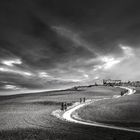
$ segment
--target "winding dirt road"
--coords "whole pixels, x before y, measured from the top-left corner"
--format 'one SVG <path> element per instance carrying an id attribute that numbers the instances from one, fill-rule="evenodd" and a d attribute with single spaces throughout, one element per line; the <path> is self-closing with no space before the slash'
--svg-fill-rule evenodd
<path id="1" fill-rule="evenodd" d="M 129 128 L 122 127 L 110 125 L 96 122 L 90 122 L 86 120 L 81 119 L 75 112 L 77 110 L 83 107 L 84 106 L 88 105 L 96 101 L 110 99 L 112 98 L 101 98 L 103 99 L 98 99 L 86 100 L 86 102 L 84 103 L 76 103 L 72 106 L 69 107 L 68 110 L 64 111 L 58 110 L 52 112 L 52 116 L 53 115 L 60 119 L 71 122 L 85 125 L 92 126 L 100 127 L 104 128 L 113 129 L 125 131 L 134 132 L 140 133 L 140 130 L 136 130 Z M 126 87 L 122 87 L 120 88 L 126 89 L 129 91 L 123 96 L 130 95 L 131 95 L 135 93 L 136 91 L 136 90 Z M 113 100 L 115 98 L 121 98 L 121 96 L 117 95 L 119 96 L 113 96 Z"/>

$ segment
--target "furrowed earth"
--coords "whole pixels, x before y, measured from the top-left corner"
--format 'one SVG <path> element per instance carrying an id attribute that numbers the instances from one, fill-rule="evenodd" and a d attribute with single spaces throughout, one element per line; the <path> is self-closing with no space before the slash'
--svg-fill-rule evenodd
<path id="1" fill-rule="evenodd" d="M 76 90 L 72 89 L 60 91 L 55 91 L 39 93 L 25 94 L 19 95 L 1 96 L 0 99 L 0 140 L 39 140 L 56 139 L 63 140 L 61 139 L 68 140 L 77 140 L 81 139 L 92 140 L 114 140 L 114 138 L 121 140 L 128 140 L 132 138 L 136 140 L 140 139 L 140 133 L 122 131 L 120 130 L 115 130 L 104 128 L 99 127 L 87 126 L 80 124 L 71 123 L 57 118 L 51 115 L 52 111 L 60 109 L 62 102 L 66 102 L 70 105 L 75 102 L 79 102 L 80 98 L 86 97 L 86 99 L 101 99 L 105 97 L 111 97 L 115 95 L 120 95 L 120 91 L 123 89 L 112 87 L 95 86 L 93 87 L 83 87 Z M 120 99 L 115 99 L 103 101 L 99 101 L 95 103 L 80 109 L 78 112 L 81 118 L 105 122 L 109 123 L 117 120 L 120 121 L 128 116 L 127 120 L 135 124 L 135 120 L 137 123 L 133 126 L 136 127 L 140 119 L 140 115 L 135 111 L 139 111 L 139 102 L 140 98 L 139 89 L 138 89 L 135 95 L 128 96 L 130 97 L 125 96 Z M 131 115 L 129 112 L 132 112 Z M 128 113 L 129 108 L 130 110 Z"/>

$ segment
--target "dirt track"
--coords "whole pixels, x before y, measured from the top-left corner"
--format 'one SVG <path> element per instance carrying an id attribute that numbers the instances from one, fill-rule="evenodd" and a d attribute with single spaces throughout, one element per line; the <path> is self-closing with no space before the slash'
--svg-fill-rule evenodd
<path id="1" fill-rule="evenodd" d="M 98 102 L 102 100 L 110 99 L 121 98 L 121 96 L 115 96 L 112 98 L 107 98 L 97 99 L 87 100 L 86 102 L 82 103 L 78 103 L 68 108 L 70 109 L 66 110 L 63 114 L 63 111 L 55 111 L 54 110 L 53 115 L 63 120 L 69 121 L 75 123 L 87 125 L 91 126 L 95 126 L 104 128 L 113 129 L 120 130 L 128 132 L 133 132 L 140 133 L 140 130 L 137 130 L 129 128 L 116 126 L 111 125 L 107 124 L 100 123 L 96 122 L 93 122 L 89 120 L 88 121 L 86 120 L 81 119 L 78 115 L 76 111 L 81 108 L 85 106 L 89 105 L 95 102 Z M 125 96 L 132 95 L 136 92 L 136 91 L 130 88 L 124 87 L 120 87 L 123 89 L 127 89 L 129 91 L 123 95 Z"/>

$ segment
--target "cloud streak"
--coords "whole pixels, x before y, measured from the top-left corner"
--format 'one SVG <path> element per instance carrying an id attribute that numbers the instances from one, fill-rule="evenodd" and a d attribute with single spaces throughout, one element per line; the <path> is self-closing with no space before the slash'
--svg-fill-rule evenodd
<path id="1" fill-rule="evenodd" d="M 19 59 L 14 59 L 12 60 L 2 60 L 1 63 L 2 64 L 9 66 L 14 66 L 15 64 L 19 64 L 17 65 L 22 64 L 22 61 Z"/>
<path id="2" fill-rule="evenodd" d="M 4 73 L 8 73 L 17 74 L 28 77 L 33 76 L 33 74 L 31 72 L 19 70 L 15 69 L 11 69 L 6 67 L 0 67 L 0 72 Z"/>

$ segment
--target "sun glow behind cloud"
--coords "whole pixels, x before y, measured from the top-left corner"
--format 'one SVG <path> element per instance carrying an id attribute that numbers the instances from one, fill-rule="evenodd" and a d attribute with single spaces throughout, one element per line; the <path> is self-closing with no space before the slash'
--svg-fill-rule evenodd
<path id="1" fill-rule="evenodd" d="M 103 57 L 102 59 L 101 57 L 101 61 L 105 64 L 103 64 L 103 69 L 106 70 L 110 69 L 117 64 L 121 62 L 119 59 L 115 59 L 114 57 Z"/>
<path id="2" fill-rule="evenodd" d="M 96 65 L 93 67 L 94 73 L 100 74 L 100 77 L 105 78 L 110 78 L 126 80 L 139 80 L 140 76 L 139 70 L 140 68 L 139 64 L 140 58 L 140 49 L 138 48 L 134 48 L 133 46 L 123 45 L 122 44 L 118 46 L 122 49 L 120 50 L 123 52 L 116 56 L 115 55 L 111 57 L 105 56 L 105 59 L 104 57 L 100 57 L 103 59 L 101 59 L 102 63 L 100 61 L 100 64 Z"/>
<path id="3" fill-rule="evenodd" d="M 133 57 L 135 57 L 135 54 L 133 49 L 129 46 L 126 46 L 121 44 L 118 46 L 122 49 L 123 55 L 124 56 L 116 57 L 112 55 L 113 56 L 101 56 L 96 60 L 99 60 L 99 64 L 93 66 L 93 70 L 95 71 L 100 70 L 110 70 L 110 69 L 115 67 L 113 66 L 118 66 L 116 65 L 124 61 L 125 60 L 127 60 Z"/>
<path id="4" fill-rule="evenodd" d="M 104 56 L 99 58 L 101 64 L 97 65 L 95 65 L 93 70 L 95 71 L 100 70 L 109 70 L 110 69 L 114 66 L 121 62 L 121 60 L 117 58 L 115 58 L 111 56 Z"/>

